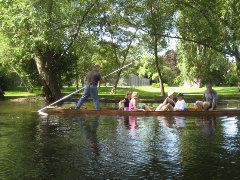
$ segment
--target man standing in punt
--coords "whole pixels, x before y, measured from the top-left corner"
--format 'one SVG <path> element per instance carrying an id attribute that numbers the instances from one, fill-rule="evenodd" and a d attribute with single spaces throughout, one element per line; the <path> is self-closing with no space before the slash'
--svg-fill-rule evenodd
<path id="1" fill-rule="evenodd" d="M 82 96 L 79 100 L 77 104 L 76 109 L 80 109 L 80 108 L 89 96 L 91 96 L 93 98 L 93 102 L 95 106 L 96 110 L 100 110 L 100 106 L 98 94 L 98 84 L 99 80 L 101 83 L 103 80 L 103 79 L 100 74 L 100 69 L 101 69 L 99 65 L 95 65 L 93 69 L 87 74 L 86 79 L 86 85 L 84 89 L 84 92 Z"/>
<path id="2" fill-rule="evenodd" d="M 217 93 L 213 88 L 212 90 L 212 86 L 209 84 L 205 87 L 208 88 L 204 91 L 203 96 L 203 101 L 196 101 L 196 103 L 195 104 L 198 109 L 204 109 L 205 111 L 210 110 L 214 110 L 216 108 L 217 102 Z"/>

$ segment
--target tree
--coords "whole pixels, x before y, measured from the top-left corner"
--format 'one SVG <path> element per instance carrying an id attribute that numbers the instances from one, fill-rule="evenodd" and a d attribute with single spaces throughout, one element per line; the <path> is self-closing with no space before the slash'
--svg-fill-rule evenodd
<path id="1" fill-rule="evenodd" d="M 21 81 L 21 82 L 25 87 L 28 92 L 32 92 L 33 90 L 33 85 L 37 83 L 39 78 L 38 79 L 36 66 L 34 60 L 29 53 L 25 52 L 18 48 L 11 48 L 5 40 L 7 39 L 2 39 L 1 43 L 2 41 L 3 46 L 0 47 L 0 61 L 1 65 L 7 69 L 9 73 L 13 72 L 14 73 L 18 76 Z"/>
<path id="2" fill-rule="evenodd" d="M 16 3 L 13 1 L 10 0 L 1 2 L 0 12 L 1 22 L 1 26 L 0 33 L 5 36 L 8 40 L 9 47 L 14 48 L 16 47 L 25 52 L 29 52 L 34 58 L 40 76 L 43 81 L 44 89 L 49 101 L 57 100 L 62 96 L 58 82 L 56 81 L 58 74 L 56 67 L 54 66 L 55 62 L 59 61 L 67 55 L 65 54 L 72 54 L 71 48 L 77 37 L 81 35 L 80 32 L 84 31 L 93 18 L 94 10 L 97 6 L 97 1 L 76 1 L 70 2 L 65 0 L 55 1 L 50 0 L 36 1 L 27 1 L 21 0 Z"/>
<path id="3" fill-rule="evenodd" d="M 158 34 L 162 34 L 171 30 L 174 17 L 175 10 L 174 5 L 173 3 L 166 3 L 165 1 L 161 0 L 154 1 L 152 0 L 147 0 L 145 1 L 141 1 L 141 3 L 139 2 L 140 3 L 135 2 L 135 6 L 142 6 L 140 7 L 136 7 L 136 9 L 134 13 L 138 14 L 138 17 L 141 22 L 136 22 L 139 23 L 133 22 L 133 24 L 134 24 L 139 28 L 142 34 L 142 41 L 144 46 L 148 48 L 148 52 L 154 54 L 155 65 L 157 71 L 160 84 L 160 89 L 162 97 L 164 94 L 163 78 L 161 70 L 161 66 L 162 62 L 159 61 L 159 56 L 160 48 L 165 48 L 166 46 L 166 40 L 163 36 L 159 36 Z"/>
<path id="4" fill-rule="evenodd" d="M 175 80 L 176 79 L 180 72 L 178 68 L 177 67 L 176 60 L 175 56 L 176 56 L 174 51 L 168 50 L 164 55 L 159 57 L 159 63 L 161 63 L 161 72 L 163 73 L 162 77 L 164 82 L 169 85 L 171 85 L 175 84 Z M 141 66 L 139 67 L 139 71 L 138 71 L 141 76 L 147 77 L 151 79 L 155 82 L 159 82 L 158 79 L 158 74 L 156 68 L 154 56 L 153 54 L 149 54 L 146 52 L 144 52 L 141 58 L 140 62 Z"/>
<path id="5" fill-rule="evenodd" d="M 109 58 L 106 56 L 108 56 L 112 59 L 108 59 L 108 63 L 109 66 L 111 64 L 115 68 L 119 68 L 123 66 L 127 63 L 129 53 L 130 53 L 132 46 L 132 45 L 135 41 L 138 28 L 133 27 L 129 22 L 130 18 L 126 12 L 127 11 L 127 7 L 129 4 L 129 2 L 115 1 L 115 3 L 110 3 L 109 5 L 110 9 L 103 16 L 101 26 L 102 26 L 101 30 L 101 34 L 100 34 L 102 38 L 101 43 L 103 52 L 102 50 L 101 54 L 103 55 L 104 53 L 105 58 Z M 112 94 L 116 94 L 116 91 L 120 77 L 122 73 L 122 70 L 119 70 L 115 76 L 115 81 L 113 87 L 111 91 Z M 110 63 L 109 62 L 113 61 L 114 62 Z"/>
<path id="6" fill-rule="evenodd" d="M 235 57 L 236 61 L 238 81 L 238 86 L 240 91 L 240 50 L 239 46 L 240 42 L 240 34 L 239 30 L 240 24 L 239 18 L 240 8 L 240 2 L 236 0 L 220 1 L 209 1 L 205 0 L 199 1 L 176 1 L 172 1 L 177 3 L 178 9 L 178 13 L 176 25 L 178 30 L 178 35 L 162 34 L 164 37 L 177 38 L 185 42 L 191 42 L 200 46 L 205 46 L 206 48 L 210 48 L 216 52 Z"/>
<path id="7" fill-rule="evenodd" d="M 225 84 L 225 78 L 227 74 L 229 67 L 229 63 L 227 58 L 222 54 L 204 46 L 189 42 L 185 42 L 179 41 L 178 48 L 178 64 L 181 70 L 181 72 L 185 80 L 189 82 L 196 82 L 196 81 L 200 83 L 200 86 L 208 84 L 214 84 L 216 85 Z"/>

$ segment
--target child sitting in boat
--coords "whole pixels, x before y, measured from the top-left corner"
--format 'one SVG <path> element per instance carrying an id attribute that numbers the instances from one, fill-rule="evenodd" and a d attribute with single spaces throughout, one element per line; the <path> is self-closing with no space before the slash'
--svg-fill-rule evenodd
<path id="1" fill-rule="evenodd" d="M 173 111 L 175 104 L 174 99 L 173 101 L 174 93 L 173 91 L 169 91 L 168 93 L 168 97 L 164 100 L 164 102 L 157 107 L 155 111 Z"/>
<path id="2" fill-rule="evenodd" d="M 139 96 L 138 92 L 133 92 L 131 98 L 129 105 L 129 110 L 132 111 L 136 111 L 140 110 L 141 111 L 145 111 L 145 110 L 149 111 L 150 110 L 144 103 L 143 105 L 139 107 L 138 104 L 138 98 Z"/>
<path id="3" fill-rule="evenodd" d="M 177 96 L 178 101 L 176 103 L 174 107 L 174 111 L 186 111 L 187 109 L 187 105 L 184 99 L 184 95 L 181 93 L 180 92 Z"/>
<path id="4" fill-rule="evenodd" d="M 132 93 L 131 92 L 127 92 L 124 99 L 119 102 L 119 109 L 123 109 L 122 108 L 124 104 L 124 111 L 128 111 L 129 109 L 129 105 Z"/>

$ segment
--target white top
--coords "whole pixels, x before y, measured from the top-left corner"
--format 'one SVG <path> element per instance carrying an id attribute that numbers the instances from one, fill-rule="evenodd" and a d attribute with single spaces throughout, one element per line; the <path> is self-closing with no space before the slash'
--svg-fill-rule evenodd
<path id="1" fill-rule="evenodd" d="M 177 110 L 182 110 L 182 111 L 186 109 L 187 108 L 187 104 L 186 104 L 185 100 L 180 100 L 182 101 L 178 100 L 175 105 L 174 108 L 175 112 Z"/>

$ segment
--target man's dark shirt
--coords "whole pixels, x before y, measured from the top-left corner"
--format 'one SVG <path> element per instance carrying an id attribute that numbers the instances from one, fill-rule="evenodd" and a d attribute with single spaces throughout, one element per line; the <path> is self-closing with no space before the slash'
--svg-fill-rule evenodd
<path id="1" fill-rule="evenodd" d="M 87 84 L 92 85 L 96 85 L 99 83 L 97 82 L 101 80 L 101 76 L 99 72 L 95 70 L 93 70 L 89 72 L 86 77 Z"/>
<path id="2" fill-rule="evenodd" d="M 210 102 L 214 100 L 216 103 L 217 97 L 217 92 L 216 91 L 212 89 L 210 92 L 208 90 L 204 91 L 203 98 L 204 96 L 204 100 Z"/>

